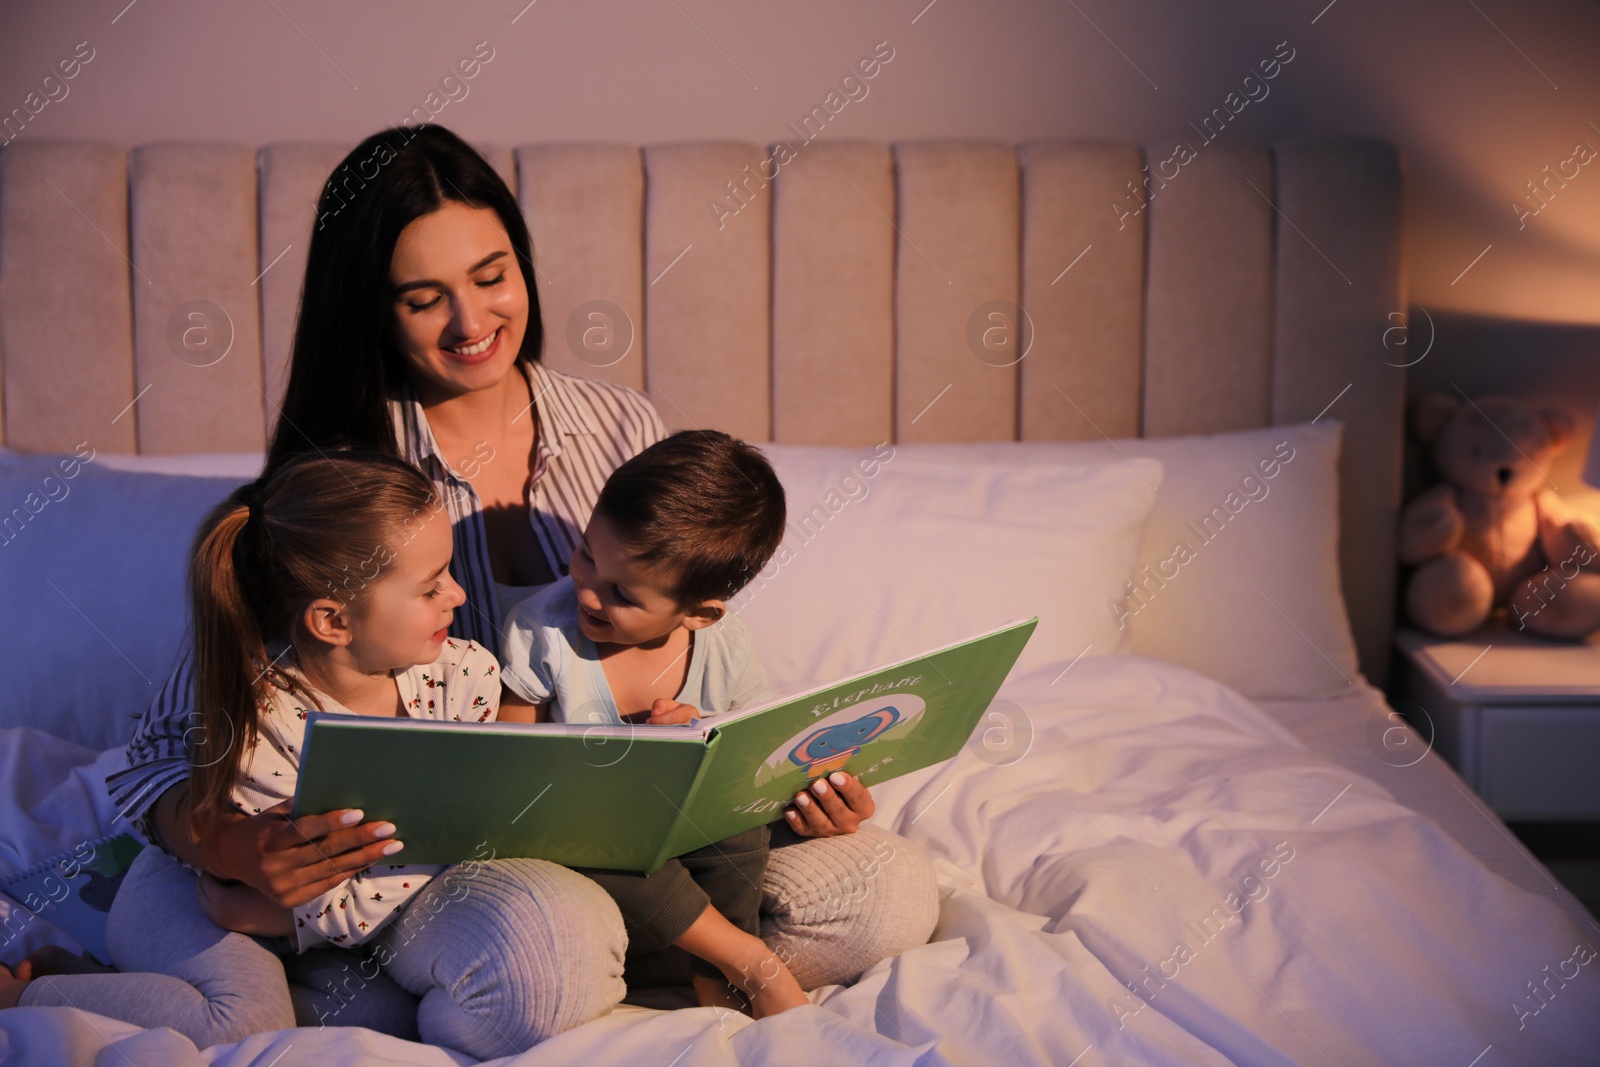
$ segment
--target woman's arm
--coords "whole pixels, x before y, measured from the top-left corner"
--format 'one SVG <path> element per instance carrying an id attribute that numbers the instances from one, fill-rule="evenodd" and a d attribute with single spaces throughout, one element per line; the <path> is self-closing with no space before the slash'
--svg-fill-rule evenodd
<path id="1" fill-rule="evenodd" d="M 112 802 L 120 814 L 129 820 L 143 837 L 160 847 L 164 844 L 154 820 L 154 812 L 158 804 L 173 788 L 186 782 L 188 775 L 187 747 L 191 725 L 198 718 L 192 715 L 192 652 L 186 650 L 166 679 L 153 701 L 146 707 L 127 747 L 128 767 L 107 775 L 107 784 Z"/>
<path id="2" fill-rule="evenodd" d="M 214 923 L 225 929 L 257 936 L 292 936 L 301 952 L 324 942 L 346 947 L 358 946 L 377 934 L 410 899 L 418 894 L 443 869 L 441 865 L 385 866 L 382 874 L 357 875 L 343 880 L 297 909 L 280 907 L 254 888 L 240 883 L 227 884 L 209 874 L 202 874 L 197 887 L 198 906 Z"/>
<path id="3" fill-rule="evenodd" d="M 257 936 L 291 936 L 295 930 L 292 910 L 275 905 L 256 889 L 239 883 L 227 884 L 207 873 L 202 873 L 197 888 L 197 898 L 200 908 L 214 923 L 225 929 Z"/>
<path id="4" fill-rule="evenodd" d="M 192 653 L 186 650 L 143 715 L 128 748 L 128 768 L 107 776 L 107 784 L 116 807 L 146 839 L 193 866 L 225 879 L 242 881 L 259 890 L 279 907 L 290 907 L 316 897 L 354 872 L 383 859 L 394 829 L 384 822 L 359 825 L 360 813 L 341 810 L 289 822 L 284 811 L 273 810 L 258 816 L 225 815 L 201 838 L 192 833 L 189 816 L 188 749 L 197 727 L 192 712 Z"/>
<path id="5" fill-rule="evenodd" d="M 244 882 L 278 907 L 292 908 L 321 896 L 357 873 L 399 851 L 400 842 L 389 840 L 396 830 L 387 822 L 361 823 L 360 809 L 344 809 L 290 820 L 288 800 L 253 816 L 225 813 L 199 838 L 191 830 L 187 779 L 161 795 L 149 817 L 167 851 L 195 867 L 223 879 Z"/>
<path id="6" fill-rule="evenodd" d="M 352 874 L 384 858 L 394 830 L 388 823 L 359 824 L 360 812 L 344 810 L 288 821 L 286 804 L 253 817 L 229 814 L 217 820 L 202 838 L 193 834 L 189 815 L 188 748 L 197 727 L 192 712 L 192 652 L 186 650 L 143 715 L 128 748 L 129 767 L 106 777 L 114 804 L 146 839 L 194 867 L 225 879 L 246 882 L 279 907 L 291 907 L 316 897 Z"/>

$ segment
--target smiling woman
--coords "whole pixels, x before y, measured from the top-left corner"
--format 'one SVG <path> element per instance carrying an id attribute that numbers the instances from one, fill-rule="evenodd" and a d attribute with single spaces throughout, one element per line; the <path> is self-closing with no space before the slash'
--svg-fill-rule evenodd
<path id="1" fill-rule="evenodd" d="M 528 228 L 509 188 L 482 156 L 441 126 L 384 131 L 356 146 L 333 174 L 387 149 L 393 156 L 356 198 L 344 203 L 335 184 L 326 184 L 310 246 L 286 391 L 263 478 L 306 456 L 363 449 L 402 459 L 426 476 L 451 525 L 450 576 L 466 595 L 448 633 L 501 654 L 501 589 L 544 586 L 563 574 L 610 471 L 665 435 L 649 400 L 631 389 L 551 371 L 540 364 L 543 334 Z M 185 657 L 145 714 L 128 749 L 129 768 L 107 777 L 114 801 L 147 837 L 198 869 L 243 883 L 276 909 L 297 908 L 357 871 L 399 852 L 405 828 L 363 820 L 361 811 L 335 811 L 288 821 L 280 808 L 217 820 L 200 832 L 191 824 L 188 751 L 205 746 L 206 730 L 195 724 L 192 663 Z M 810 986 L 852 980 L 877 961 L 926 940 L 937 916 L 937 894 L 929 861 L 912 844 L 875 828 L 856 834 L 875 805 L 860 781 L 843 774 L 837 788 L 797 799 L 787 848 L 774 848 L 766 877 L 788 911 L 770 918 L 769 937 L 797 945 L 791 966 Z M 586 914 L 582 893 L 550 900 L 548 887 L 526 883 L 515 860 L 489 861 L 508 895 L 456 906 L 495 909 L 518 944 L 504 959 L 560 961 L 530 979 L 530 996 L 578 1013 L 546 1018 L 541 1038 L 606 1008 L 611 960 L 603 949 L 574 957 L 553 943 Z M 807 923 L 839 889 L 838 878 L 887 838 L 897 859 L 869 897 L 826 919 L 833 937 Z M 370 1007 L 335 1004 L 341 1022 L 405 1033 L 415 1020 L 393 1010 L 393 995 L 368 989 Z M 285 957 L 291 982 L 310 987 L 319 968 L 338 970 L 339 963 Z M 326 1014 L 325 994 L 306 987 L 296 994 L 302 1022 Z M 517 919 L 524 904 L 538 915 Z"/>
<path id="2" fill-rule="evenodd" d="M 451 396 L 491 388 L 502 380 L 521 352 L 531 293 L 517 270 L 506 231 L 492 210 L 451 202 L 409 224 L 395 245 L 388 277 L 395 297 L 394 339 L 425 405 Z M 436 278 L 427 272 L 444 263 L 465 264 L 451 275 Z"/>
<path id="3" fill-rule="evenodd" d="M 282 417 L 268 454 L 268 468 L 312 447 L 375 447 L 399 455 L 401 448 L 387 404 L 422 370 L 425 406 L 487 386 L 503 392 L 512 363 L 538 361 L 544 341 L 529 235 L 519 207 L 502 180 L 474 150 L 440 127 L 428 126 L 414 133 L 386 130 L 358 145 L 346 159 L 362 161 L 386 145 L 394 157 L 368 189 L 313 234 Z M 465 381 L 444 367 L 465 361 L 441 350 L 483 340 L 482 333 L 462 333 L 490 320 L 511 328 L 499 350 Z M 317 212 L 325 219 L 340 193 L 329 183 Z"/>

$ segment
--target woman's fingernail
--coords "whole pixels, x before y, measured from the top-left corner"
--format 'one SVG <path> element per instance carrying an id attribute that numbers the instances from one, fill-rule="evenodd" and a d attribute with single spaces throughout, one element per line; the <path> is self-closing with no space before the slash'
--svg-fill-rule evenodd
<path id="1" fill-rule="evenodd" d="M 822 780 L 817 780 L 813 787 L 815 792 L 819 795 L 825 795 L 828 791 L 827 783 Z"/>
<path id="2" fill-rule="evenodd" d="M 791 809 L 785 810 L 785 816 L 791 820 L 797 820 L 799 817 L 797 812 Z"/>
<path id="3" fill-rule="evenodd" d="M 392 855 L 402 850 L 404 846 L 402 842 L 394 841 L 385 845 L 381 853 L 386 856 Z"/>
<path id="4" fill-rule="evenodd" d="M 811 802 L 809 797 L 802 793 L 796 797 L 795 803 L 801 808 L 809 806 Z"/>
<path id="5" fill-rule="evenodd" d="M 345 813 L 341 818 L 341 823 L 346 826 L 358 824 L 364 819 L 364 812 L 359 809 L 353 809 Z"/>
<path id="6" fill-rule="evenodd" d="M 378 825 L 374 832 L 374 837 L 380 839 L 393 836 L 396 832 L 397 827 L 393 824 L 388 822 Z"/>
<path id="7" fill-rule="evenodd" d="M 842 788 L 846 783 L 845 776 L 840 772 L 834 772 L 828 779 L 834 786 Z"/>

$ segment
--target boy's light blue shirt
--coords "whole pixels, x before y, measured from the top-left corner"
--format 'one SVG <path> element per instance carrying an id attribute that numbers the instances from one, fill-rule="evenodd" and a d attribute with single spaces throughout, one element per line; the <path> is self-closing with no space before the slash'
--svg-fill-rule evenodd
<path id="1" fill-rule="evenodd" d="M 502 681 L 526 700 L 536 703 L 550 702 L 553 722 L 617 724 L 623 722 L 602 669 L 594 643 L 579 631 L 575 589 L 570 576 L 553 582 L 513 609 L 508 616 L 502 643 Z M 736 710 L 771 698 L 772 692 L 746 626 L 736 615 L 726 614 L 714 624 L 692 631 L 687 678 L 675 699 L 709 713 Z"/>

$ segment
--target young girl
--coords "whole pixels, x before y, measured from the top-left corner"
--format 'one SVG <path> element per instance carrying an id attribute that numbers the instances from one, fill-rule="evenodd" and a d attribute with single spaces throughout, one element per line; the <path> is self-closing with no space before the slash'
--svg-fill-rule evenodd
<path id="1" fill-rule="evenodd" d="M 615 905 L 592 881 L 551 863 L 514 859 L 457 866 L 388 865 L 354 873 L 303 906 L 284 910 L 244 885 L 225 886 L 208 876 L 199 886 L 209 918 L 196 903 L 197 875 L 156 848 L 146 848 L 128 873 L 108 919 L 107 938 L 113 965 L 138 974 L 0 975 L 0 1006 L 71 1005 L 148 1027 L 170 1026 L 202 1046 L 235 1041 L 254 1031 L 294 1026 L 294 1014 L 279 951 L 361 945 L 354 993 L 381 969 L 410 994 L 422 996 L 416 1023 L 422 1039 L 484 1058 L 507 1055 L 603 1013 L 621 999 L 625 936 Z M 307 711 L 474 721 L 496 717 L 501 686 L 496 659 L 473 642 L 452 640 L 446 631 L 466 596 L 450 574 L 451 526 L 428 480 L 405 462 L 374 454 L 336 453 L 293 460 L 268 478 L 238 491 L 210 515 L 198 535 L 190 570 L 199 729 L 192 757 L 191 817 L 198 828 L 234 813 L 258 814 L 293 798 Z M 542 951 L 526 952 L 528 929 L 542 934 Z"/>

